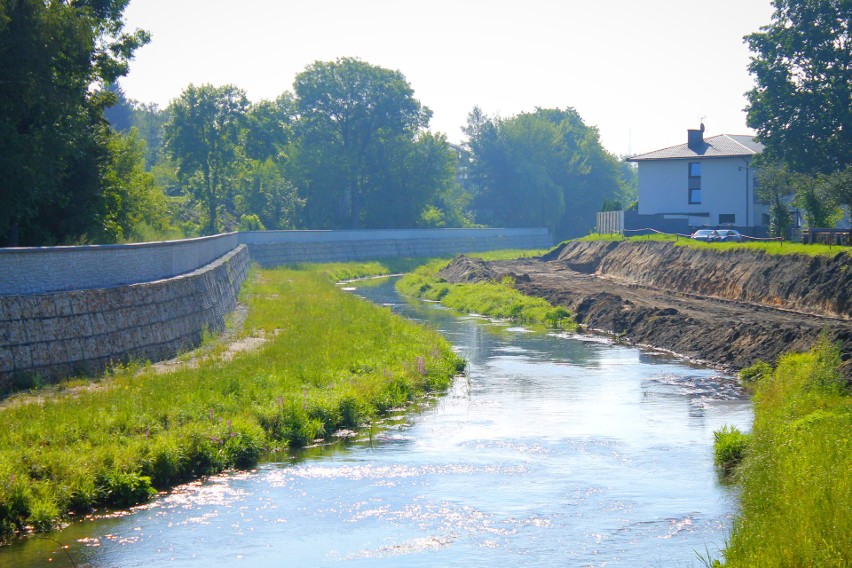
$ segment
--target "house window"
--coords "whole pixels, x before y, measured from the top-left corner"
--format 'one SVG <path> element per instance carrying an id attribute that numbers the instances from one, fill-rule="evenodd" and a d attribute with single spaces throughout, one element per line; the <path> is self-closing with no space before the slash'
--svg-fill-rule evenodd
<path id="1" fill-rule="evenodd" d="M 735 220 L 735 214 L 719 214 L 719 225 L 734 225 L 736 221 Z"/>
<path id="2" fill-rule="evenodd" d="M 688 188 L 689 194 L 689 204 L 701 204 L 701 162 L 690 162 L 689 164 Z"/>

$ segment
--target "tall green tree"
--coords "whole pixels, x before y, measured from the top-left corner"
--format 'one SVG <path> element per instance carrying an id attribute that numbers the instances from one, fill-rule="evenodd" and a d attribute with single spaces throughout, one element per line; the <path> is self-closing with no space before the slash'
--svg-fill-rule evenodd
<path id="1" fill-rule="evenodd" d="M 145 142 L 140 138 L 136 129 L 132 128 L 127 134 L 111 132 L 107 144 L 109 154 L 101 168 L 101 179 L 103 187 L 103 198 L 108 204 L 98 216 L 96 240 L 110 242 L 151 240 L 171 236 L 172 232 L 166 198 L 161 189 L 155 183 L 153 175 L 145 170 Z"/>
<path id="2" fill-rule="evenodd" d="M 342 58 L 332 62 L 314 62 L 295 78 L 294 86 L 299 122 L 298 127 L 297 176 L 307 201 L 305 215 L 310 226 L 360 228 L 364 221 L 366 196 L 375 189 L 372 179 L 376 172 L 370 165 L 371 156 L 400 154 L 380 148 L 400 142 L 409 142 L 415 139 L 419 131 L 427 126 L 431 112 L 420 104 L 402 73 L 371 65 L 358 59 Z"/>
<path id="3" fill-rule="evenodd" d="M 748 92 L 747 124 L 757 131 L 759 139 L 766 145 L 764 156 L 769 162 L 785 162 L 792 171 L 812 175 L 836 172 L 852 165 L 852 38 L 850 34 L 850 17 L 852 13 L 852 0 L 773 0 L 774 11 L 771 23 L 745 38 L 753 54 L 748 68 L 757 85 Z"/>
<path id="4" fill-rule="evenodd" d="M 607 199 L 618 199 L 623 193 L 622 173 L 617 159 L 602 148 L 596 129 L 586 126 L 575 109 L 542 109 L 508 118 L 489 118 L 476 107 L 469 116 L 465 132 L 472 157 L 470 178 L 475 188 L 473 206 L 477 222 L 493 226 L 521 227 L 546 226 L 560 238 L 585 234 L 595 223 L 595 213 Z"/>
<path id="5" fill-rule="evenodd" d="M 129 0 L 80 0 L 69 2 L 34 0 L 2 0 L 0 4 L 0 203 L 0 237 L 9 244 L 46 244 L 76 240 L 91 230 L 106 206 L 99 171 L 109 152 L 106 147 L 108 135 L 102 111 L 114 102 L 115 97 L 104 88 L 125 73 L 134 51 L 150 39 L 144 31 L 125 32 L 122 16 Z"/>
<path id="6" fill-rule="evenodd" d="M 247 125 L 243 142 L 246 156 L 251 159 L 262 161 L 269 159 L 280 160 L 286 160 L 287 147 L 293 142 L 293 126 L 296 120 L 297 113 L 296 104 L 291 93 L 284 93 L 274 101 L 262 100 L 250 106 L 247 116 Z"/>
<path id="7" fill-rule="evenodd" d="M 428 207 L 439 217 L 431 219 L 434 224 L 444 224 L 457 222 L 449 200 L 455 184 L 455 158 L 443 135 L 425 132 L 412 139 L 401 137 L 393 143 L 377 146 L 367 159 L 367 171 L 371 172 L 369 186 L 365 188 L 364 201 L 363 224 L 365 228 L 407 228 L 430 224 L 422 217 Z"/>
<path id="8" fill-rule="evenodd" d="M 244 92 L 232 85 L 217 87 L 207 84 L 197 87 L 191 84 L 168 106 L 169 118 L 164 127 L 164 146 L 177 165 L 179 181 L 194 200 L 203 205 L 206 215 L 204 233 L 213 234 L 219 230 L 218 217 L 220 209 L 232 202 L 235 175 L 238 173 L 242 133 L 247 124 L 248 100 Z"/>
<path id="9" fill-rule="evenodd" d="M 264 160 L 246 159 L 243 163 L 243 168 L 237 179 L 236 194 L 233 201 L 235 215 L 240 218 L 246 216 L 258 218 L 264 228 L 278 230 L 296 228 L 304 202 L 299 196 L 296 188 L 286 176 L 284 162 L 270 157 Z"/>

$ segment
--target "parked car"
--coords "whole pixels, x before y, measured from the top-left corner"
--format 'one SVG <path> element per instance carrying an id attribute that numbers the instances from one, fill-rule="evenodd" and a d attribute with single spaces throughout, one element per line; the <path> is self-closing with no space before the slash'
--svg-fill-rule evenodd
<path id="1" fill-rule="evenodd" d="M 741 234 L 737 231 L 728 229 L 726 230 L 717 230 L 718 235 L 721 242 L 742 242 L 743 239 Z"/>
<path id="2" fill-rule="evenodd" d="M 702 229 L 695 232 L 691 235 L 692 239 L 705 242 L 716 242 L 720 241 L 720 237 L 719 233 L 715 230 Z"/>

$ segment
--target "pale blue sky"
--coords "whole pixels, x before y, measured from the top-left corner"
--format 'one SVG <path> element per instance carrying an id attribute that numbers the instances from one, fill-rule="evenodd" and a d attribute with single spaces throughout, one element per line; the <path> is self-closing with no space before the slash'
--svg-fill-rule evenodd
<path id="1" fill-rule="evenodd" d="M 402 72 L 413 86 L 417 98 L 434 111 L 430 129 L 446 133 L 451 142 L 459 142 L 468 112 L 477 104 L 489 115 L 509 116 L 538 107 L 575 107 L 587 124 L 599 127 L 604 146 L 614 154 L 640 153 L 686 142 L 686 129 L 695 128 L 704 116 L 708 134 L 746 134 L 743 93 L 754 84 L 746 69 L 750 55 L 741 38 L 769 23 L 772 11 L 769 0 L 527 0 L 522 2 L 499 0 L 322 0 L 302 1 L 240 0 L 132 0 L 126 12 L 127 27 L 148 29 L 153 41 L 138 51 L 129 74 L 120 82 L 130 98 L 165 106 L 190 83 L 234 84 L 245 90 L 252 101 L 274 97 L 292 88 L 293 77 L 313 61 L 349 56 Z"/>

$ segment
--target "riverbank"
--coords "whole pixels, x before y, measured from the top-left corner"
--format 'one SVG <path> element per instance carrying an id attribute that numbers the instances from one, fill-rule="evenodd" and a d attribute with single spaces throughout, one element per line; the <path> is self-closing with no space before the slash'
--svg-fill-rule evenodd
<path id="1" fill-rule="evenodd" d="M 734 478 L 741 485 L 740 508 L 725 552 L 725 566 L 732 568 L 763 568 L 797 566 L 844 567 L 852 564 L 852 449 L 852 397 L 839 368 L 841 362 L 839 350 L 824 336 L 810 353 L 784 355 L 775 368 L 763 368 L 757 375 L 754 385 L 754 425 L 748 441 L 744 460 L 735 471 Z"/>
<path id="2" fill-rule="evenodd" d="M 541 258 L 483 262 L 460 256 L 437 275 L 450 283 L 499 282 L 509 275 L 520 293 L 541 298 L 569 310 L 584 328 L 614 335 L 627 342 L 664 350 L 733 372 L 763 360 L 774 364 L 785 351 L 808 352 L 824 328 L 833 342 L 839 342 L 844 359 L 843 373 L 852 377 L 852 258 L 844 252 L 826 256 L 768 254 L 756 247 L 734 245 L 710 247 L 678 246 L 674 243 L 649 241 L 575 241 L 561 245 Z"/>
<path id="3" fill-rule="evenodd" d="M 553 305 L 545 299 L 528 296 L 519 292 L 513 275 L 504 275 L 499 282 L 481 278 L 481 274 L 474 269 L 465 271 L 459 275 L 459 280 L 452 283 L 438 274 L 447 270 L 449 260 L 436 260 L 419 267 L 403 276 L 397 283 L 397 289 L 402 295 L 432 301 L 437 301 L 461 313 L 475 313 L 481 315 L 509 320 L 515 323 L 527 325 L 546 325 L 552 328 L 577 329 L 568 310 Z M 471 258 L 466 266 L 485 265 L 485 261 Z"/>
<path id="4" fill-rule="evenodd" d="M 446 388 L 464 365 L 441 336 L 359 299 L 338 291 L 319 267 L 312 269 L 259 271 L 242 293 L 248 309 L 243 336 L 266 339 L 257 349 L 233 353 L 226 362 L 215 348 L 192 365 L 166 373 L 143 367 L 119 370 L 88 388 L 72 388 L 48 396 L 22 395 L 0 407 L 4 428 L 0 433 L 0 536 L 6 538 L 20 530 L 50 530 L 63 519 L 106 505 L 124 507 L 145 501 L 155 493 L 191 479 L 227 469 L 251 467 L 264 453 L 286 447 L 310 444 L 339 430 L 360 427 L 388 410 L 406 404 L 421 394 Z"/>

